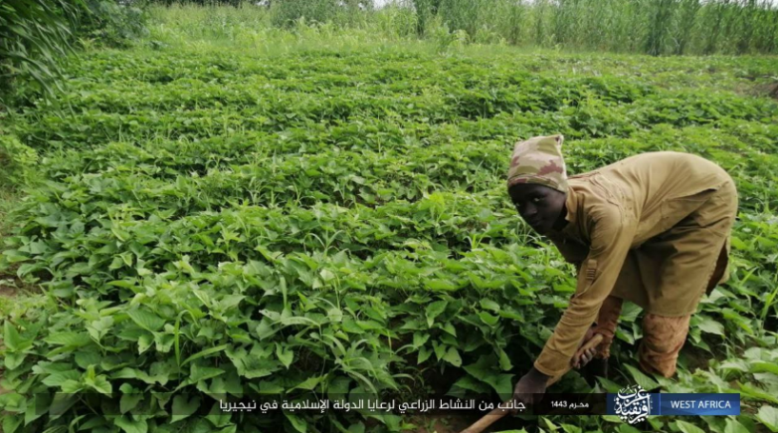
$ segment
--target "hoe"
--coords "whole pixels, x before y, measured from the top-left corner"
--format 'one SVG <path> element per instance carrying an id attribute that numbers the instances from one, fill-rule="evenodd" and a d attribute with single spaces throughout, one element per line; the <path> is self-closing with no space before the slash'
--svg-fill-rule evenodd
<path id="1" fill-rule="evenodd" d="M 497 408 L 488 413 L 469 427 L 462 431 L 461 433 L 480 433 L 486 429 L 489 426 L 509 413 L 508 410 Z M 579 349 L 578 356 L 590 348 L 596 347 L 603 339 L 602 335 L 596 334 Z M 561 378 L 572 367 L 569 367 L 568 370 L 557 376 L 550 378 L 547 383 L 547 387 L 550 386 Z M 506 405 L 511 401 L 509 400 L 505 402 Z"/>

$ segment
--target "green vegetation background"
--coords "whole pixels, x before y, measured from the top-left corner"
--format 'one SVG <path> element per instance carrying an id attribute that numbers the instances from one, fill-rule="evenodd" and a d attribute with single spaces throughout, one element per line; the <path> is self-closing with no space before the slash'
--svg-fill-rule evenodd
<path id="1" fill-rule="evenodd" d="M 511 144 L 523 137 L 560 132 L 565 135 L 569 172 L 580 173 L 647 150 L 681 150 L 705 156 L 724 166 L 737 181 L 742 211 L 734 232 L 732 279 L 700 304 L 675 380 L 644 376 L 636 367 L 634 350 L 641 335 L 639 309 L 625 308 L 614 349 L 615 375 L 598 383 L 596 391 L 613 391 L 632 383 L 666 392 L 739 392 L 743 401 L 742 417 L 651 418 L 655 431 L 777 432 L 778 426 L 778 353 L 776 339 L 778 104 L 773 97 L 778 60 L 771 56 L 658 57 L 513 47 L 501 39 L 479 40 L 434 16 L 424 26 L 425 38 L 418 39 L 418 22 L 401 9 L 388 9 L 368 25 L 312 24 L 298 18 L 273 24 L 275 14 L 260 8 L 151 7 L 148 35 L 119 49 L 82 37 L 82 51 L 62 64 L 61 90 L 47 97 L 43 87 L 18 80 L 12 106 L 2 113 L 3 190 L 3 288 L 16 296 L 0 298 L 3 332 L 2 385 L 3 431 L 175 432 L 192 431 L 394 431 L 419 429 L 419 420 L 402 417 L 288 413 L 274 417 L 220 415 L 216 396 L 263 390 L 298 398 L 354 393 L 413 399 L 438 394 L 506 397 L 550 334 L 575 286 L 574 270 L 519 220 L 503 188 Z M 612 417 L 546 417 L 525 419 L 527 431 L 634 431 Z M 582 392 L 593 390 L 574 372 L 554 388 Z M 80 393 L 81 399 L 46 398 L 53 392 Z M 87 393 L 112 393 L 116 399 L 87 397 Z"/>

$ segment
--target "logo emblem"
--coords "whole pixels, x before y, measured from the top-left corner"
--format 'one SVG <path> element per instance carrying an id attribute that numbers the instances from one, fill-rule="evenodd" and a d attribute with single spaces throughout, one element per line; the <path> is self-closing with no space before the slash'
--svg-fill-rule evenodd
<path id="1" fill-rule="evenodd" d="M 638 385 L 634 385 L 629 387 L 621 389 L 618 394 L 614 397 L 615 400 L 614 411 L 622 420 L 626 421 L 631 425 L 646 419 L 650 412 L 650 395 Z"/>

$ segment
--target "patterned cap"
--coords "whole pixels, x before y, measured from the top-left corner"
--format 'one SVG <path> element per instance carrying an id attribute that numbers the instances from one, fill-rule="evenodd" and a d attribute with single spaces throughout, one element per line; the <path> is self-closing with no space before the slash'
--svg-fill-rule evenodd
<path id="1" fill-rule="evenodd" d="M 534 137 L 524 141 L 517 142 L 514 149 L 508 174 L 508 188 L 518 183 L 530 183 L 544 185 L 566 193 L 568 189 L 566 170 L 561 150 L 563 137 L 560 133 L 556 135 Z"/>

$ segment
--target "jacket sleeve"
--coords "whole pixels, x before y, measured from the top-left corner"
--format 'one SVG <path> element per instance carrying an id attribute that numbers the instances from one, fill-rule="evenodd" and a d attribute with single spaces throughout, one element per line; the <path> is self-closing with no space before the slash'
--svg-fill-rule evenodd
<path id="1" fill-rule="evenodd" d="M 602 303 L 612 290 L 628 254 L 636 229 L 634 222 L 626 220 L 617 206 L 601 206 L 590 214 L 589 230 L 591 242 L 589 252 L 578 273 L 577 287 L 565 312 L 555 328 L 554 332 L 534 364 L 535 368 L 542 373 L 553 377 L 565 373 L 570 366 L 571 361 L 584 337 L 587 330 L 597 318 Z"/>

